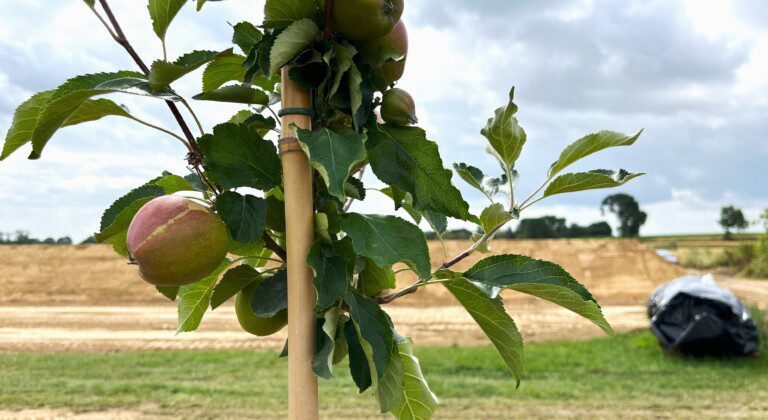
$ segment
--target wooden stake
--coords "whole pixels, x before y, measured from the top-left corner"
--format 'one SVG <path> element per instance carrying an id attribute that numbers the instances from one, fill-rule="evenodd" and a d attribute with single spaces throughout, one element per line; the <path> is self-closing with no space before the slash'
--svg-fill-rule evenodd
<path id="1" fill-rule="evenodd" d="M 312 273 L 307 263 L 307 256 L 313 240 L 313 217 L 312 169 L 306 154 L 302 151 L 291 124 L 303 129 L 311 129 L 311 117 L 306 115 L 284 115 L 282 119 L 282 138 L 279 145 L 283 169 L 285 201 L 288 290 L 288 308 L 289 416 L 290 420 L 313 420 L 318 418 L 318 391 L 317 378 L 312 371 L 311 362 L 315 354 L 316 340 L 316 319 L 315 310 L 316 296 L 312 283 Z M 288 76 L 288 67 L 283 67 L 282 72 L 282 108 L 312 108 L 309 92 L 295 85 Z"/>

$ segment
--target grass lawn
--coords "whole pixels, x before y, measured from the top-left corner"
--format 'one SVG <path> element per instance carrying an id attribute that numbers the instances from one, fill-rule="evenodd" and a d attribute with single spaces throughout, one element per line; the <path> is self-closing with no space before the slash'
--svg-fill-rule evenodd
<path id="1" fill-rule="evenodd" d="M 527 375 L 518 390 L 493 348 L 417 347 L 416 352 L 433 390 L 442 400 L 437 418 L 495 418 L 553 416 L 615 417 L 683 416 L 714 417 L 739 415 L 768 417 L 768 359 L 698 360 L 664 357 L 649 332 L 578 342 L 532 344 L 527 349 Z M 62 407 L 78 412 L 123 409 L 155 416 L 279 418 L 285 416 L 286 362 L 273 352 L 231 351 L 178 351 L 163 353 L 77 354 L 0 354 L 0 410 L 16 410 L 25 408 Z M 346 372 L 346 366 L 338 366 L 336 379 L 321 382 L 322 418 L 371 418 L 377 407 L 372 396 L 358 394 Z"/>

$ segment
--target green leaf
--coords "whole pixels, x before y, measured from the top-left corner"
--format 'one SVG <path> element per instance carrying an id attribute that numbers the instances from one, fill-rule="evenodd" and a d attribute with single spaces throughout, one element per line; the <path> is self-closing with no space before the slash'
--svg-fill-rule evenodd
<path id="1" fill-rule="evenodd" d="M 485 177 L 481 170 L 473 166 L 468 165 L 464 163 L 454 163 L 454 169 L 460 177 L 462 179 L 471 186 L 476 189 L 480 191 L 485 193 L 485 190 L 482 185 Z"/>
<path id="2" fill-rule="evenodd" d="M 261 239 L 256 241 L 248 243 L 242 243 L 232 240 L 229 245 L 228 252 L 231 254 L 244 257 L 254 257 L 252 258 L 247 258 L 243 260 L 243 264 L 254 266 L 262 266 L 268 261 L 258 258 L 257 256 L 269 257 L 272 252 L 264 247 L 264 243 Z"/>
<path id="3" fill-rule="evenodd" d="M 351 114 L 353 117 L 354 129 L 359 130 L 364 121 L 358 117 L 359 111 L 363 105 L 363 94 L 361 86 L 362 86 L 363 82 L 362 74 L 355 64 L 352 64 L 348 71 L 348 77 L 350 101 Z"/>
<path id="4" fill-rule="evenodd" d="M 243 64 L 245 57 L 241 55 L 233 55 L 219 58 L 210 62 L 204 71 L 202 77 L 202 90 L 205 92 L 214 90 L 231 81 L 243 82 L 245 70 Z"/>
<path id="5" fill-rule="evenodd" d="M 480 216 L 480 225 L 486 233 L 488 233 L 513 219 L 512 215 L 504 209 L 503 205 L 499 203 L 490 206 L 484 209 Z"/>
<path id="6" fill-rule="evenodd" d="M 203 92 L 192 97 L 196 100 L 245 104 L 250 105 L 260 105 L 265 106 L 270 104 L 270 98 L 264 91 L 252 87 L 246 84 L 236 84 L 222 87 L 209 91 Z"/>
<path id="7" fill-rule="evenodd" d="M 345 195 L 351 198 L 361 201 L 365 199 L 366 195 L 366 191 L 364 185 L 360 179 L 351 176 L 347 178 L 344 189 Z"/>
<path id="8" fill-rule="evenodd" d="M 318 376 L 325 379 L 330 379 L 332 376 L 332 372 L 335 344 L 335 338 L 337 334 L 337 329 L 340 312 L 339 308 L 335 307 L 330 309 L 325 313 L 323 318 L 318 320 L 322 325 L 318 332 L 318 342 L 317 351 L 312 362 L 312 370 Z"/>
<path id="9" fill-rule="evenodd" d="M 442 283 L 468 312 L 488 337 L 501 356 L 507 366 L 514 375 L 519 385 L 521 379 L 524 372 L 524 350 L 523 340 L 513 320 L 505 311 L 503 303 L 500 297 L 491 298 L 464 278 Z"/>
<path id="10" fill-rule="evenodd" d="M 97 242 L 105 242 L 106 240 L 122 233 L 126 233 L 129 226 L 133 218 L 142 207 L 155 197 L 144 198 L 138 199 L 120 211 L 112 223 L 95 235 L 94 238 Z M 125 256 L 127 248 L 124 248 L 122 244 L 114 249 L 119 254 Z"/>
<path id="11" fill-rule="evenodd" d="M 270 71 L 274 72 L 290 61 L 295 56 L 311 44 L 320 34 L 320 29 L 311 19 L 303 19 L 293 23 L 280 34 L 276 39 L 270 53 Z"/>
<path id="12" fill-rule="evenodd" d="M 316 0 L 267 0 L 265 6 L 265 26 L 271 28 L 288 26 L 297 21 L 314 17 L 318 8 Z"/>
<path id="13" fill-rule="evenodd" d="M 395 210 L 404 209 L 414 221 L 418 225 L 421 221 L 423 216 L 421 212 L 414 207 L 411 194 L 401 190 L 399 188 L 390 186 L 382 189 L 379 191 L 393 199 L 395 206 Z"/>
<path id="14" fill-rule="evenodd" d="M 365 267 L 359 275 L 359 279 L 363 294 L 370 297 L 375 296 L 388 289 L 394 289 L 396 286 L 396 279 L 395 274 L 391 266 L 386 266 L 382 267 L 378 265 L 374 261 L 369 258 L 364 258 L 365 263 Z"/>
<path id="15" fill-rule="evenodd" d="M 209 1 L 213 2 L 224 1 L 222 0 L 197 0 L 197 11 L 199 12 L 202 8 L 205 3 Z"/>
<path id="16" fill-rule="evenodd" d="M 327 97 L 332 97 L 338 90 L 341 84 L 344 74 L 353 66 L 353 58 L 357 53 L 356 48 L 349 43 L 343 40 L 333 44 L 335 72 L 332 84 Z"/>
<path id="17" fill-rule="evenodd" d="M 435 232 L 438 236 L 442 236 L 446 232 L 447 228 L 447 217 L 444 215 L 430 211 L 425 211 L 423 214 L 425 219 Z"/>
<path id="18" fill-rule="evenodd" d="M 421 279 L 429 279 L 431 270 L 429 254 L 424 234 L 418 227 L 396 216 L 368 215 L 349 213 L 347 218 L 341 221 L 341 227 L 351 239 L 356 253 L 361 256 L 368 257 L 380 266 L 390 266 L 398 262 L 404 262 L 416 271 Z"/>
<path id="19" fill-rule="evenodd" d="M 223 272 L 232 264 L 232 261 L 226 259 L 219 265 L 220 266 L 205 278 L 195 283 L 180 287 L 178 295 L 179 300 L 178 305 L 178 324 L 177 333 L 194 331 L 198 328 L 203 317 L 210 303 L 211 296 L 219 276 Z"/>
<path id="20" fill-rule="evenodd" d="M 166 172 L 164 172 L 163 176 L 153 182 L 154 184 L 163 188 L 163 192 L 167 195 L 182 191 L 196 191 L 197 189 L 190 181 L 183 177 Z"/>
<path id="21" fill-rule="evenodd" d="M 199 68 L 205 64 L 222 57 L 233 56 L 233 49 L 231 48 L 221 52 L 211 51 L 194 51 L 180 57 L 172 63 L 160 60 L 156 61 L 152 64 L 148 78 L 149 84 L 152 89 L 156 91 L 160 91 L 168 86 L 175 81 Z"/>
<path id="22" fill-rule="evenodd" d="M 21 137 L 12 139 L 10 143 L 16 149 L 28 141 L 32 141 L 33 149 L 29 159 L 38 159 L 44 147 L 57 130 L 64 126 L 69 119 L 77 112 L 78 108 L 92 97 L 113 92 L 120 92 L 135 93 L 132 87 L 115 83 L 123 79 L 142 75 L 134 72 L 123 71 L 112 73 L 103 73 L 80 76 L 69 80 L 52 92 L 37 95 L 23 105 L 22 114 L 18 123 L 11 127 L 17 135 L 21 127 Z M 170 93 L 162 92 L 157 95 L 146 93 L 153 96 L 164 97 Z M 26 120 L 36 114 L 36 120 L 33 124 Z M 27 139 L 25 130 L 32 128 L 31 136 Z M 38 107 L 43 107 L 39 111 Z"/>
<path id="23" fill-rule="evenodd" d="M 168 88 L 157 91 L 151 88 L 148 80 L 142 77 L 122 77 L 107 81 L 98 85 L 95 89 L 105 91 L 102 93 L 109 93 L 111 92 L 131 94 L 139 96 L 145 96 L 168 101 L 168 100 L 177 102 L 183 100 L 172 89 Z"/>
<path id="24" fill-rule="evenodd" d="M 86 100 L 64 123 L 62 127 L 74 125 L 86 122 L 95 121 L 107 116 L 118 116 L 128 118 L 132 118 L 127 109 L 108 99 L 96 99 L 94 100 Z"/>
<path id="25" fill-rule="evenodd" d="M 244 76 L 245 82 L 251 82 L 255 76 L 260 74 L 269 76 L 270 72 L 269 64 L 270 58 L 270 53 L 278 35 L 282 32 L 282 29 L 278 29 L 271 32 L 265 32 L 261 40 L 254 44 L 248 53 L 246 59 L 242 66 L 247 69 Z"/>
<path id="26" fill-rule="evenodd" d="M 364 344 L 368 344 L 371 350 L 370 357 L 376 370 L 377 379 L 386 374 L 390 359 L 395 347 L 394 336 L 391 320 L 375 301 L 360 294 L 353 289 L 349 289 L 345 296 L 345 301 L 349 307 L 350 317 L 362 339 L 363 349 L 365 350 Z"/>
<path id="27" fill-rule="evenodd" d="M 214 127 L 213 134 L 208 134 L 199 138 L 199 145 L 202 152 L 211 177 L 225 189 L 230 189 L 240 187 L 251 187 L 267 191 L 280 185 L 282 181 L 281 176 L 281 162 L 273 143 L 262 138 L 258 133 L 257 129 L 253 127 L 229 123 L 225 123 Z"/>
<path id="28" fill-rule="evenodd" d="M 245 21 L 234 24 L 232 42 L 237 45 L 244 53 L 248 54 L 254 45 L 262 39 L 263 35 L 259 29 L 251 23 L 246 21 Z"/>
<path id="29" fill-rule="evenodd" d="M 607 332 L 612 334 L 612 329 L 605 319 L 599 306 L 588 290 L 562 268 L 556 264 L 521 255 L 499 255 L 482 259 L 462 275 L 490 297 L 495 298 L 503 289 L 510 289 L 542 298 L 564 307 L 590 320 Z"/>
<path id="30" fill-rule="evenodd" d="M 364 143 L 365 135 L 352 132 L 348 134 L 339 134 L 326 128 L 321 128 L 315 131 L 311 131 L 297 128 L 298 138 L 303 149 L 309 158 L 313 166 L 320 174 L 328 187 L 328 192 L 342 202 L 346 200 L 345 191 L 345 185 L 350 174 L 351 169 L 356 164 L 365 160 L 366 155 Z"/>
<path id="31" fill-rule="evenodd" d="M 268 205 L 265 220 L 265 225 L 267 228 L 277 232 L 285 232 L 285 210 L 284 201 L 281 200 L 273 196 L 268 196 L 266 199 Z"/>
<path id="32" fill-rule="evenodd" d="M 106 232 L 114 230 L 116 224 L 124 223 L 126 229 L 137 209 L 126 214 L 126 210 L 136 206 L 137 201 L 142 201 L 146 202 L 159 196 L 173 194 L 180 191 L 194 190 L 191 184 L 183 178 L 166 172 L 162 176 L 152 180 L 145 184 L 131 191 L 114 202 L 103 214 L 101 219 L 100 228 L 101 233 L 95 235 L 98 242 L 112 235 Z M 120 222 L 121 218 L 127 219 Z"/>
<path id="33" fill-rule="evenodd" d="M 36 93 L 29 99 L 19 105 L 14 114 L 13 120 L 6 136 L 0 160 L 3 160 L 25 144 L 31 141 L 33 132 L 38 118 L 40 114 L 54 93 L 54 90 Z"/>
<path id="34" fill-rule="evenodd" d="M 499 192 L 500 189 L 504 187 L 508 187 L 508 182 L 506 173 L 502 175 L 498 178 L 494 178 L 487 176 L 479 169 L 473 166 L 468 165 L 464 163 L 454 163 L 454 169 L 463 180 L 472 187 L 485 194 L 492 201 L 492 197 Z M 514 177 L 517 171 L 511 171 Z"/>
<path id="35" fill-rule="evenodd" d="M 643 173 L 632 174 L 622 169 L 618 171 L 604 170 L 594 170 L 589 172 L 571 173 L 567 173 L 559 176 L 550 183 L 542 196 L 546 197 L 558 194 L 588 190 L 610 188 L 618 187 L 635 178 L 644 175 Z"/>
<path id="36" fill-rule="evenodd" d="M 218 283 L 213 290 L 210 301 L 211 309 L 215 309 L 237 294 L 238 292 L 251 283 L 260 279 L 261 275 L 257 270 L 247 265 L 239 265 L 227 271 Z"/>
<path id="37" fill-rule="evenodd" d="M 271 277 L 264 279 L 254 293 L 251 303 L 252 310 L 257 317 L 269 318 L 275 316 L 282 311 L 286 309 L 288 305 L 287 294 L 287 270 L 281 270 Z"/>
<path id="38" fill-rule="evenodd" d="M 169 300 L 174 301 L 176 300 L 180 287 L 174 287 L 156 286 L 156 290 Z"/>
<path id="39" fill-rule="evenodd" d="M 315 309 L 318 312 L 322 311 L 333 305 L 344 296 L 352 279 L 352 273 L 349 269 L 349 261 L 345 257 L 334 252 L 332 248 L 324 246 L 322 242 L 315 242 L 309 251 L 307 262 L 314 272 L 313 284 L 317 294 L 316 306 Z"/>
<path id="40" fill-rule="evenodd" d="M 382 413 L 392 412 L 395 416 L 402 407 L 404 400 L 404 374 L 403 359 L 399 351 L 396 351 L 392 354 L 386 374 L 382 376 L 375 391 L 377 399 Z M 405 338 L 395 333 L 396 346 Z"/>
<path id="41" fill-rule="evenodd" d="M 344 327 L 344 336 L 348 344 L 348 352 L 350 373 L 360 392 L 361 393 L 371 387 L 373 382 L 371 372 L 371 368 L 358 332 L 354 322 L 347 322 Z"/>
<path id="42" fill-rule="evenodd" d="M 462 220 L 472 220 L 469 210 L 469 206 L 460 193 L 451 183 L 452 172 L 444 168 L 436 143 L 427 140 L 425 132 L 421 128 L 384 125 L 371 127 L 368 131 L 367 150 L 372 169 L 380 180 L 410 193 L 417 208 L 431 211 Z"/>
<path id="43" fill-rule="evenodd" d="M 148 7 L 155 34 L 164 42 L 167 30 L 170 24 L 182 7 L 186 4 L 187 0 L 149 0 Z"/>
<path id="44" fill-rule="evenodd" d="M 494 117 L 489 119 L 485 127 L 481 130 L 481 134 L 487 138 L 491 146 L 508 167 L 512 167 L 520 155 L 527 138 L 525 131 L 519 125 L 517 120 L 514 116 L 518 109 L 517 105 L 514 102 L 514 86 L 509 93 L 509 102 L 506 106 L 496 109 Z"/>
<path id="45" fill-rule="evenodd" d="M 4 159 L 24 145 L 32 140 L 32 134 L 36 125 L 41 112 L 55 91 L 47 91 L 35 95 L 17 108 L 11 126 L 8 131 L 0 159 Z M 66 120 L 61 127 L 69 126 L 96 120 L 108 116 L 118 116 L 132 118 L 126 109 L 107 99 L 85 100 Z"/>
<path id="46" fill-rule="evenodd" d="M 93 9 L 95 6 L 95 0 L 84 0 L 85 4 L 90 8 Z"/>
<path id="47" fill-rule="evenodd" d="M 389 386 L 382 391 L 385 386 L 383 379 L 380 383 L 377 394 L 381 403 L 383 399 L 388 403 L 382 405 L 382 411 L 387 408 L 400 420 L 414 420 L 431 419 L 439 402 L 436 396 L 430 389 L 424 377 L 418 360 L 413 353 L 411 340 L 403 337 L 396 345 L 400 362 L 398 376 L 393 376 L 394 381 L 399 376 L 402 380 L 402 385 L 398 387 Z M 387 394 L 398 390 L 402 394 L 382 398 L 382 393 Z M 395 382 L 389 384 L 399 384 L 399 380 Z"/>
<path id="48" fill-rule="evenodd" d="M 621 133 L 609 131 L 602 131 L 585 136 L 565 148 L 558 159 L 550 168 L 549 173 L 550 178 L 556 175 L 566 167 L 580 159 L 607 148 L 621 146 L 629 146 L 635 143 L 644 130 L 641 130 L 633 136 L 628 136 Z"/>
<path id="49" fill-rule="evenodd" d="M 226 191 L 217 198 L 216 206 L 217 211 L 227 227 L 233 239 L 238 242 L 244 244 L 258 241 L 264 233 L 264 224 L 267 204 L 264 199 L 250 195 L 242 195 L 236 192 L 230 191 Z"/>
<path id="50" fill-rule="evenodd" d="M 164 189 L 156 184 L 156 179 L 131 191 L 118 199 L 103 213 L 100 224 L 100 230 L 103 231 L 112 225 L 122 211 L 139 199 L 152 198 L 158 197 L 164 194 Z"/>

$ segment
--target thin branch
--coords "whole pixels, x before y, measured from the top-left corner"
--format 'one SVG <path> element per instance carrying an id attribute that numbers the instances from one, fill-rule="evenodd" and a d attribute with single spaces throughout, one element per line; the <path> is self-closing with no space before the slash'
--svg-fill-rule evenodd
<path id="1" fill-rule="evenodd" d="M 522 208 L 526 207 L 526 204 L 537 194 L 552 180 L 552 177 L 548 177 L 538 188 L 523 201 L 520 205 L 521 209 Z"/>
<path id="2" fill-rule="evenodd" d="M 269 110 L 272 115 L 273 115 L 275 119 L 277 124 L 279 124 L 281 123 L 281 119 L 278 115 L 269 105 L 265 105 L 265 108 Z"/>
<path id="3" fill-rule="evenodd" d="M 513 211 L 515 202 L 514 193 L 514 181 L 512 175 L 512 170 L 508 167 L 510 166 L 506 165 L 506 172 L 508 180 L 508 182 L 510 190 L 509 195 L 509 211 Z"/>
<path id="4" fill-rule="evenodd" d="M 333 33 L 333 16 L 334 0 L 326 0 L 325 4 L 324 17 L 324 25 L 323 36 L 325 40 L 329 40 Z"/>
<path id="5" fill-rule="evenodd" d="M 389 295 L 377 298 L 377 302 L 381 304 L 387 304 L 399 298 L 406 296 L 415 292 L 421 287 L 432 284 L 446 283 L 454 279 L 437 279 L 435 280 L 430 280 L 426 282 L 419 281 L 399 291 Z"/>
<path id="6" fill-rule="evenodd" d="M 547 197 L 542 196 L 535 200 L 519 208 L 521 209 L 518 210 L 522 211 L 530 207 L 538 202 L 542 200 Z"/>
<path id="7" fill-rule="evenodd" d="M 281 259 L 285 262 L 287 262 L 287 256 L 286 251 L 275 242 L 268 233 L 265 232 L 262 236 L 266 247 L 271 250 Z"/>
<path id="8" fill-rule="evenodd" d="M 252 256 L 243 256 L 232 261 L 235 262 L 246 260 L 254 260 L 271 261 L 279 263 L 284 264 L 284 261 L 278 259 L 266 257 Z"/>
<path id="9" fill-rule="evenodd" d="M 129 42 L 106 0 L 98 0 L 112 25 L 116 34 L 115 41 L 122 46 L 141 70 L 147 75 L 151 72 L 149 69 Z M 174 102 L 166 100 L 166 103 L 183 132 L 189 144 L 189 152 L 194 156 L 199 156 L 200 152 L 195 139 Z"/>
<path id="10" fill-rule="evenodd" d="M 90 8 L 90 9 L 95 15 L 109 33 L 112 38 L 117 42 L 119 42 L 119 40 L 118 36 L 104 19 L 98 12 L 95 8 Z"/>
<path id="11" fill-rule="evenodd" d="M 205 135 L 205 131 L 203 128 L 201 123 L 196 114 L 186 100 L 182 98 L 181 102 L 189 112 L 190 114 L 193 118 L 200 132 L 201 136 Z"/>
<path id="12" fill-rule="evenodd" d="M 438 269 L 439 270 L 449 268 L 465 259 L 476 251 L 479 247 L 483 245 L 495 235 L 506 223 L 505 223 L 498 226 L 487 233 L 465 251 L 452 259 L 443 263 Z M 420 280 L 401 290 L 388 295 L 378 297 L 376 301 L 381 304 L 387 304 L 401 297 L 414 293 L 420 289 L 418 288 L 438 282 L 436 281 L 432 281 L 424 282 Z M 449 278 L 444 281 L 450 280 Z"/>
<path id="13" fill-rule="evenodd" d="M 172 136 L 180 141 L 189 149 L 189 144 L 185 139 L 174 133 L 168 130 L 158 126 L 145 121 L 141 119 L 131 115 L 130 118 L 135 121 L 146 126 L 157 130 Z"/>

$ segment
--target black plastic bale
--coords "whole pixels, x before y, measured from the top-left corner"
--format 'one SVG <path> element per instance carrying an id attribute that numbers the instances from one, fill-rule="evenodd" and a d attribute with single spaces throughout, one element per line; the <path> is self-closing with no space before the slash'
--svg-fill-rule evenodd
<path id="1" fill-rule="evenodd" d="M 652 333 L 657 337 L 661 346 L 668 354 L 681 354 L 695 356 L 755 356 L 759 347 L 759 332 L 749 312 L 739 300 L 729 291 L 717 285 L 711 275 L 704 276 L 684 276 L 658 287 L 650 297 L 647 308 Z"/>

